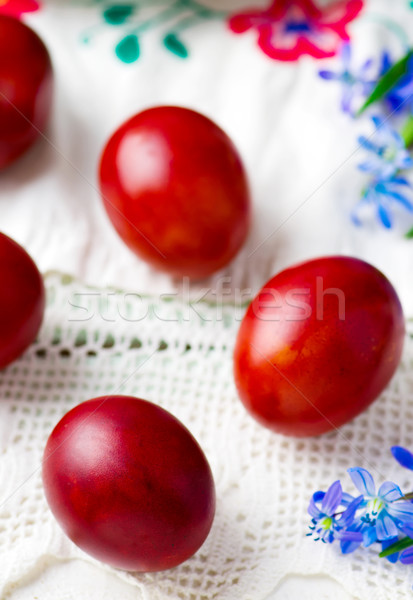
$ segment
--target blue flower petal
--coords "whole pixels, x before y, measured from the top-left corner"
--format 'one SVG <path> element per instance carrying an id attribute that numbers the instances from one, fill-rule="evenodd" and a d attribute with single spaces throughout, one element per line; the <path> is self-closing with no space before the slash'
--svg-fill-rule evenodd
<path id="1" fill-rule="evenodd" d="M 353 88 L 352 86 L 345 86 L 343 90 L 343 93 L 341 101 L 341 108 L 344 113 L 351 113 L 351 106 L 354 95 Z"/>
<path id="2" fill-rule="evenodd" d="M 412 538 L 413 540 L 413 523 L 399 523 L 399 528 L 406 536 Z"/>
<path id="3" fill-rule="evenodd" d="M 413 166 L 413 160 L 409 157 L 404 159 L 400 162 L 399 168 L 399 172 L 400 171 L 410 170 Z"/>
<path id="4" fill-rule="evenodd" d="M 334 535 L 333 531 L 329 530 L 327 534 L 325 538 L 324 537 L 325 542 L 330 543 L 332 543 L 334 540 Z"/>
<path id="5" fill-rule="evenodd" d="M 348 554 L 356 550 L 360 545 L 362 543 L 363 537 L 360 533 L 360 539 L 354 540 L 356 541 L 346 540 L 341 540 L 340 543 L 341 552 L 344 554 Z"/>
<path id="6" fill-rule="evenodd" d="M 367 528 L 363 530 L 363 543 L 366 548 L 377 541 L 377 534 L 376 527 L 374 526 L 368 526 Z"/>
<path id="7" fill-rule="evenodd" d="M 395 536 L 395 537 L 387 539 L 382 541 L 382 551 L 386 550 L 389 547 L 398 541 L 398 536 Z M 392 563 L 396 563 L 398 559 L 399 555 L 399 553 L 397 552 L 393 554 L 386 557 L 387 560 Z"/>
<path id="8" fill-rule="evenodd" d="M 372 115 L 372 120 L 377 130 L 379 130 L 385 125 L 385 121 L 379 116 L 378 115 L 374 115 L 373 117 Z"/>
<path id="9" fill-rule="evenodd" d="M 413 525 L 413 503 L 406 501 L 399 502 L 394 502 L 389 505 L 387 509 L 389 513 L 395 518 L 403 525 Z"/>
<path id="10" fill-rule="evenodd" d="M 391 181 L 388 182 L 389 185 L 393 184 L 398 185 L 403 185 L 411 187 L 411 183 L 405 178 L 401 177 L 393 177 L 392 176 Z"/>
<path id="11" fill-rule="evenodd" d="M 358 169 L 364 172 L 375 173 L 379 170 L 381 165 L 380 164 L 378 160 L 374 158 L 371 158 L 358 165 Z"/>
<path id="12" fill-rule="evenodd" d="M 349 68 L 351 61 L 351 47 L 350 43 L 344 43 L 340 51 L 340 55 L 343 63 L 345 67 Z"/>
<path id="13" fill-rule="evenodd" d="M 321 501 L 324 498 L 325 494 L 324 492 L 315 492 L 312 497 L 309 504 L 308 508 L 308 512 L 313 518 L 318 519 L 319 519 L 322 514 L 319 508 L 317 507 L 317 503 Z"/>
<path id="14" fill-rule="evenodd" d="M 408 169 L 413 165 L 413 160 L 407 150 L 403 139 L 400 134 L 378 115 L 374 115 L 372 119 L 376 128 L 374 136 L 367 137 L 362 135 L 358 139 L 359 145 L 369 153 L 369 160 L 364 162 L 358 167 L 363 171 L 370 171 L 378 180 L 373 185 L 377 188 L 377 192 L 387 196 L 389 191 L 386 186 L 397 185 L 397 178 L 395 177 L 398 171 Z"/>
<path id="15" fill-rule="evenodd" d="M 340 80 L 340 75 L 332 71 L 326 70 L 322 70 L 318 73 L 321 78 L 325 80 Z"/>
<path id="16" fill-rule="evenodd" d="M 341 540 L 350 541 L 357 541 L 361 543 L 363 539 L 363 535 L 361 531 L 355 530 L 345 530 L 338 533 Z"/>
<path id="17" fill-rule="evenodd" d="M 389 229 L 393 226 L 392 225 L 391 219 L 389 215 L 382 205 L 379 205 L 377 211 L 378 209 L 378 215 L 380 220 L 384 226 L 385 228 Z"/>
<path id="18" fill-rule="evenodd" d="M 393 502 L 398 499 L 400 499 L 403 495 L 400 488 L 393 482 L 388 481 L 383 483 L 380 487 L 378 491 L 378 496 L 388 502 Z"/>
<path id="19" fill-rule="evenodd" d="M 405 145 L 403 139 L 399 133 L 395 130 L 394 129 L 386 128 L 390 139 L 395 142 L 396 147 L 400 149 L 405 149 Z"/>
<path id="20" fill-rule="evenodd" d="M 346 509 L 342 515 L 339 521 L 339 525 L 347 528 L 352 525 L 357 511 L 364 502 L 364 496 L 362 495 L 354 499 Z"/>
<path id="21" fill-rule="evenodd" d="M 362 226 L 362 222 L 361 221 L 358 217 L 357 214 L 357 210 L 359 207 L 359 205 L 352 211 L 351 215 L 351 219 L 353 223 L 356 227 L 360 227 Z"/>
<path id="22" fill-rule="evenodd" d="M 381 166 L 377 170 L 376 174 L 381 178 L 382 182 L 380 186 L 382 188 L 381 192 L 385 195 L 388 195 L 388 190 L 387 186 L 388 182 L 396 173 L 398 169 L 396 162 L 386 163 L 381 161 Z"/>
<path id="23" fill-rule="evenodd" d="M 408 469 L 413 470 L 413 454 L 408 450 L 400 446 L 394 446 L 390 449 L 394 457 L 399 463 L 402 466 Z"/>
<path id="24" fill-rule="evenodd" d="M 345 531 L 339 532 L 340 545 L 342 553 L 347 554 L 353 552 L 357 548 L 358 548 L 363 541 L 363 535 L 361 531 L 351 531 L 347 530 Z"/>
<path id="25" fill-rule="evenodd" d="M 391 517 L 387 514 L 385 510 L 382 510 L 378 516 L 376 522 L 377 539 L 381 541 L 382 540 L 393 538 L 397 535 L 398 529 L 395 523 Z"/>
<path id="26" fill-rule="evenodd" d="M 359 520 L 346 529 L 338 531 L 338 536 L 340 540 L 341 553 L 347 554 L 352 552 L 358 548 L 363 541 L 363 535 L 362 531 L 365 525 L 359 518 Z"/>
<path id="27" fill-rule="evenodd" d="M 342 502 L 341 500 L 342 505 L 346 506 L 352 503 L 355 499 L 353 496 L 345 492 L 343 492 L 342 497 Z"/>
<path id="28" fill-rule="evenodd" d="M 387 96 L 387 101 L 389 102 L 391 109 L 392 112 L 396 113 L 400 111 L 404 108 L 403 104 L 404 104 L 403 98 L 393 92 Z"/>
<path id="29" fill-rule="evenodd" d="M 400 164 L 400 168 L 401 170 L 405 170 L 410 169 L 413 165 L 413 159 L 409 156 L 407 155 L 402 158 Z"/>
<path id="30" fill-rule="evenodd" d="M 408 164 L 410 167 L 413 161 L 408 151 L 405 147 L 404 141 L 403 140 L 401 150 L 399 151 L 400 157 L 400 158 L 403 162 L 403 164 Z"/>
<path id="31" fill-rule="evenodd" d="M 322 501 L 321 508 L 322 512 L 329 516 L 333 515 L 340 503 L 342 498 L 342 488 L 341 484 L 339 480 L 338 480 L 332 484 L 327 491 Z"/>
<path id="32" fill-rule="evenodd" d="M 374 63 L 374 59 L 372 58 L 368 59 L 363 63 L 363 64 L 360 70 L 360 73 L 362 77 L 364 77 L 368 71 L 373 65 Z"/>
<path id="33" fill-rule="evenodd" d="M 365 469 L 358 467 L 348 469 L 348 472 L 353 482 L 356 487 L 363 495 L 374 496 L 375 494 L 375 488 L 374 481 L 370 473 Z"/>
<path id="34" fill-rule="evenodd" d="M 387 194 L 385 194 L 398 202 L 403 205 L 404 208 L 410 212 L 413 212 L 413 204 L 406 198 L 402 195 L 398 193 L 393 191 L 387 190 Z"/>
<path id="35" fill-rule="evenodd" d="M 378 146 L 371 141 L 371 139 L 370 139 L 365 136 L 359 136 L 358 138 L 358 142 L 361 147 L 367 150 L 372 152 L 377 153 L 378 149 Z"/>
<path id="36" fill-rule="evenodd" d="M 384 50 L 382 55 L 381 74 L 382 75 L 384 75 L 391 67 L 393 63 L 392 62 L 389 52 L 386 50 Z"/>
<path id="37" fill-rule="evenodd" d="M 403 564 L 412 564 L 413 562 L 413 547 L 411 547 L 401 552 L 400 557 L 400 562 Z"/>
<path id="38" fill-rule="evenodd" d="M 376 82 L 374 81 L 366 81 L 362 82 L 364 96 L 369 96 L 372 92 L 376 84 Z"/>

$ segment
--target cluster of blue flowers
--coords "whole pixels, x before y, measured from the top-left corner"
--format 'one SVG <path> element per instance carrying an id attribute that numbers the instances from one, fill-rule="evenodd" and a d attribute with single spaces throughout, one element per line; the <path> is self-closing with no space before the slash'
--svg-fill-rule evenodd
<path id="1" fill-rule="evenodd" d="M 371 175 L 371 179 L 362 193 L 361 203 L 368 203 L 376 208 L 378 217 L 385 228 L 392 228 L 391 212 L 393 203 L 397 203 L 407 211 L 413 214 L 413 204 L 404 193 L 405 189 L 411 188 L 411 184 L 406 178 L 401 176 L 400 172 L 413 167 L 413 161 L 400 134 L 390 126 L 389 122 L 378 116 L 373 116 L 372 120 L 375 126 L 375 134 L 371 137 L 360 136 L 358 141 L 361 147 L 365 149 L 369 155 L 366 161 L 359 165 L 359 169 Z M 353 218 L 356 224 L 360 224 L 356 207 Z"/>
<path id="2" fill-rule="evenodd" d="M 319 76 L 325 80 L 338 82 L 342 85 L 341 107 L 342 111 L 352 116 L 355 116 L 354 104 L 359 97 L 365 98 L 370 94 L 377 82 L 377 77 L 373 75 L 374 63 L 374 59 L 369 59 L 363 63 L 361 67 L 357 68 L 353 66 L 352 52 L 350 43 L 344 43 L 341 49 L 340 56 L 342 65 L 340 71 L 323 70 L 319 71 Z"/>
<path id="3" fill-rule="evenodd" d="M 371 474 L 364 468 L 357 467 L 347 470 L 360 495 L 355 497 L 343 492 L 340 481 L 334 482 L 326 492 L 318 491 L 314 493 L 307 510 L 312 518 L 308 535 L 325 543 L 331 543 L 338 539 L 343 554 L 351 553 L 360 546 L 368 547 L 377 542 L 381 544 L 382 553 L 386 555 L 389 561 L 407 564 L 413 563 L 413 509 L 412 494 L 404 495 L 398 486 L 392 482 L 384 482 L 377 491 Z M 391 450 L 395 458 L 403 467 L 413 470 L 413 454 L 406 449 L 395 445 Z"/>
<path id="4" fill-rule="evenodd" d="M 402 218 L 407 227 L 406 232 L 408 237 L 412 237 L 413 216 L 412 185 L 404 175 L 405 171 L 413 168 L 413 160 L 408 149 L 413 142 L 413 56 L 410 52 L 405 56 L 406 64 L 401 76 L 396 70 L 388 53 L 384 52 L 377 69 L 377 75 L 373 77 L 374 62 L 371 58 L 358 68 L 353 68 L 351 48 L 349 44 L 345 44 L 341 51 L 342 67 L 339 72 L 324 70 L 319 73 L 324 80 L 340 82 L 342 86 L 341 109 L 355 118 L 360 111 L 355 108 L 355 104 L 368 100 L 368 105 L 377 105 L 380 100 L 381 113 L 371 116 L 375 131 L 369 136 L 360 136 L 358 140 L 360 148 L 367 152 L 367 159 L 359 165 L 359 169 L 369 175 L 369 179 L 352 214 L 353 221 L 357 226 L 362 224 L 361 214 L 365 213 L 365 208 L 370 207 L 372 213 L 377 215 L 379 221 L 387 230 L 393 227 L 395 209 L 401 209 L 412 215 L 411 220 Z M 408 132 L 407 136 L 399 133 L 393 126 L 393 121 L 405 118 L 403 130 Z M 392 70 L 395 73 L 385 94 L 379 92 Z"/>

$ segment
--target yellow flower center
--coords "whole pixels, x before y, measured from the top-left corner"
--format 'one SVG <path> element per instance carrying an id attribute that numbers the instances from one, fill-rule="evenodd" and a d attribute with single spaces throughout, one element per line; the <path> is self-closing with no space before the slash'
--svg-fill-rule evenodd
<path id="1" fill-rule="evenodd" d="M 373 497 L 375 498 L 370 499 L 367 505 L 367 511 L 366 511 L 371 517 L 376 518 L 380 512 L 384 509 L 386 505 L 384 501 L 377 497 Z"/>
<path id="2" fill-rule="evenodd" d="M 330 517 L 324 517 L 320 524 L 321 526 L 324 530 L 328 530 L 332 527 L 333 521 L 334 520 Z"/>

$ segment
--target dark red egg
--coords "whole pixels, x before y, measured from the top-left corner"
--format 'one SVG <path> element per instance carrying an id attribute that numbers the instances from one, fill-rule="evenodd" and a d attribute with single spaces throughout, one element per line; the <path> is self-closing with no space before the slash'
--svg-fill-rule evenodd
<path id="1" fill-rule="evenodd" d="M 317 435 L 341 426 L 367 408 L 385 388 L 395 372 L 400 360 L 404 341 L 405 327 L 401 305 L 395 290 L 383 274 L 371 265 L 355 258 L 333 256 L 308 261 L 284 270 L 271 279 L 261 290 L 251 304 L 243 320 L 237 337 L 234 356 L 235 381 L 242 402 L 258 421 L 276 432 L 298 437 Z"/>
<path id="2" fill-rule="evenodd" d="M 45 305 L 45 291 L 42 277 L 32 259 L 22 247 L 5 235 L 0 233 L 0 279 L 1 283 L 0 302 L 0 370 L 20 356 L 35 339 L 42 323 Z"/>
<path id="3" fill-rule="evenodd" d="M 0 169 L 6 167 L 17 159 L 30 148 L 44 131 L 50 115 L 53 91 L 53 73 L 49 54 L 43 42 L 35 32 L 22 22 L 10 16 L 0 15 Z"/>
<path id="4" fill-rule="evenodd" d="M 112 136 L 104 149 L 100 164 L 100 187 L 104 205 L 113 224 L 122 239 L 135 253 L 155 267 L 176 276 L 188 276 L 195 279 L 205 278 L 223 267 L 233 259 L 245 241 L 250 225 L 250 200 L 247 179 L 239 154 L 228 136 L 211 120 L 193 110 L 170 106 L 159 106 L 141 112 L 122 125 Z"/>
<path id="5" fill-rule="evenodd" d="M 87 401 L 75 407 L 62 418 L 49 437 L 43 458 L 43 483 L 48 503 L 57 520 L 71 540 L 86 552 L 103 562 L 122 569 L 137 571 L 159 571 L 178 565 L 193 555 L 205 541 L 213 522 L 215 507 L 214 483 L 209 465 L 199 445 L 187 429 L 172 415 L 158 406 L 140 399 L 124 396 L 108 396 Z"/>

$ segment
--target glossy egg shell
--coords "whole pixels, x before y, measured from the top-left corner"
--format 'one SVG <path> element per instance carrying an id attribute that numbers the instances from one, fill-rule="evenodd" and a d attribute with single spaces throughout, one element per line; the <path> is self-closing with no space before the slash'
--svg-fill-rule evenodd
<path id="1" fill-rule="evenodd" d="M 30 28 L 20 21 L 9 16 L 0 15 L 0 169 L 6 167 L 17 159 L 31 147 L 44 131 L 50 115 L 53 95 L 53 73 L 49 53 L 39 36 Z"/>
<path id="2" fill-rule="evenodd" d="M 87 401 L 77 406 L 66 414 L 51 433 L 45 449 L 43 463 L 43 483 L 48 503 L 57 520 L 72 541 L 86 552 L 103 562 L 122 569 L 137 571 L 158 571 L 174 567 L 191 557 L 204 542 L 212 525 L 215 508 L 215 489 L 210 467 L 199 445 L 186 428 L 171 414 L 150 402 L 127 396 L 108 396 Z"/>
<path id="3" fill-rule="evenodd" d="M 403 346 L 405 330 L 402 308 L 395 290 L 383 274 L 366 262 L 351 257 L 333 256 L 311 260 L 284 270 L 269 281 L 258 294 L 250 306 L 243 320 L 237 337 L 234 355 L 234 375 L 240 398 L 246 407 L 259 422 L 277 432 L 293 436 L 313 436 L 335 429 L 353 418 L 369 406 L 389 383 L 400 361 Z"/>
<path id="4" fill-rule="evenodd" d="M 160 106 L 143 111 L 124 123 L 110 138 L 102 154 L 99 173 L 100 187 L 105 208 L 115 228 L 125 243 L 139 256 L 155 267 L 177 277 L 187 276 L 196 279 L 205 278 L 229 263 L 243 245 L 249 229 L 251 208 L 247 178 L 238 152 L 227 135 L 211 120 L 193 110 L 171 106 Z"/>
<path id="5" fill-rule="evenodd" d="M 5 367 L 19 357 L 35 339 L 42 323 L 45 305 L 45 291 L 42 277 L 36 265 L 26 251 L 8 236 L 0 233 L 0 279 L 1 283 L 0 302 L 0 369 Z"/>

